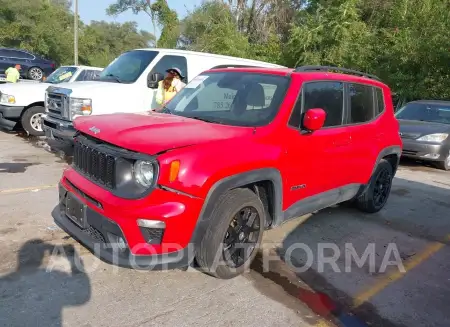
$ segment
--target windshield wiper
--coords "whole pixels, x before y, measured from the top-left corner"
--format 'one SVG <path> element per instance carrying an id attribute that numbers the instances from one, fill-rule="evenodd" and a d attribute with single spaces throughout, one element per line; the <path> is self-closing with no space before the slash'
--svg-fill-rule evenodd
<path id="1" fill-rule="evenodd" d="M 105 77 L 111 77 L 117 81 L 118 83 L 122 83 L 122 81 L 119 77 L 115 75 L 110 73 L 110 74 L 105 75 Z"/>
<path id="2" fill-rule="evenodd" d="M 163 109 L 159 112 L 164 113 L 173 114 L 171 110 L 165 105 L 161 108 Z"/>
<path id="3" fill-rule="evenodd" d="M 215 120 L 208 118 L 196 116 L 187 116 L 187 118 L 189 118 L 198 120 L 206 122 L 211 123 L 223 124 L 223 122 Z"/>

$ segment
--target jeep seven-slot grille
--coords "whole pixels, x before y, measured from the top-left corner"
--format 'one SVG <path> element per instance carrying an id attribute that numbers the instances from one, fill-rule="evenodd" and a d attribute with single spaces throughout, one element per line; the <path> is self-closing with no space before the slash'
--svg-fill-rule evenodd
<path id="1" fill-rule="evenodd" d="M 74 145 L 74 154 L 73 162 L 74 168 L 94 181 L 104 185 L 109 188 L 115 188 L 115 182 L 114 178 L 115 174 L 115 157 L 102 152 L 83 141 L 83 137 L 76 138 Z"/>

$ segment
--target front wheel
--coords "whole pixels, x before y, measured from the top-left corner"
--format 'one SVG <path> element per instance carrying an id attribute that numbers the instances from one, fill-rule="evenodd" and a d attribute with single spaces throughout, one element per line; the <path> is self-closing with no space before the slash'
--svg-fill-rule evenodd
<path id="1" fill-rule="evenodd" d="M 358 208 L 364 212 L 373 213 L 380 211 L 385 205 L 389 197 L 393 179 L 393 168 L 391 164 L 386 160 L 382 159 L 379 163 L 374 173 L 366 190 L 357 198 L 356 203 Z"/>
<path id="2" fill-rule="evenodd" d="M 447 170 L 446 171 L 450 170 L 450 154 L 449 154 L 445 161 L 439 162 L 436 163 L 436 167 L 443 170 Z"/>
<path id="3" fill-rule="evenodd" d="M 35 136 L 44 136 L 45 134 L 42 128 L 41 118 L 45 111 L 45 108 L 41 106 L 35 106 L 27 109 L 22 116 L 21 120 L 22 126 L 26 132 L 30 135 Z"/>
<path id="4" fill-rule="evenodd" d="M 255 193 L 248 189 L 235 189 L 229 191 L 221 196 L 218 201 L 212 214 L 210 224 L 201 242 L 197 247 L 196 255 L 196 259 L 202 270 L 215 277 L 223 279 L 229 279 L 237 276 L 243 273 L 250 265 L 253 260 L 260 245 L 264 229 L 265 215 L 264 207 L 260 199 Z"/>

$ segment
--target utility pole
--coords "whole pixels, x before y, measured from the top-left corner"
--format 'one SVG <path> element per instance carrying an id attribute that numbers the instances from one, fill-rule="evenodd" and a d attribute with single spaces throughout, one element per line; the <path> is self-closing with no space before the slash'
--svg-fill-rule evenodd
<path id="1" fill-rule="evenodd" d="M 74 64 L 77 65 L 78 65 L 78 0 L 75 0 L 75 4 L 74 2 L 75 7 L 74 24 Z"/>

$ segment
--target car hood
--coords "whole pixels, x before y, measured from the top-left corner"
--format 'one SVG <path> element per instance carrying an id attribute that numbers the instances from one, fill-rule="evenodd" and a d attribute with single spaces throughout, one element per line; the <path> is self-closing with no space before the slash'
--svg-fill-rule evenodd
<path id="1" fill-rule="evenodd" d="M 91 136 L 120 147 L 134 151 L 154 155 L 172 149 L 193 145 L 203 144 L 209 142 L 252 135 L 252 128 L 221 125 L 169 114 L 147 113 L 120 113 L 76 118 L 74 122 L 75 128 L 80 131 Z"/>
<path id="2" fill-rule="evenodd" d="M 116 94 L 113 92 L 123 92 L 124 87 L 128 87 L 133 84 L 123 84 L 110 82 L 88 81 L 80 81 L 78 82 L 67 82 L 51 85 L 57 88 L 63 88 L 72 90 L 71 96 L 80 96 L 87 97 L 93 95 L 100 90 L 104 89 L 108 89 L 108 92 L 111 92 L 111 94 Z"/>
<path id="3" fill-rule="evenodd" d="M 399 119 L 400 131 L 402 138 L 411 138 L 413 139 L 418 138 L 424 135 L 432 134 L 437 133 L 450 133 L 450 125 L 448 124 L 429 122 L 418 121 L 408 120 L 403 120 Z"/>
<path id="4" fill-rule="evenodd" d="M 41 91 L 43 92 L 50 86 L 54 84 L 46 83 L 35 83 L 29 82 L 31 83 L 24 82 L 26 83 L 22 83 L 18 82 L 20 83 L 12 83 L 0 84 L 0 92 L 10 95 L 17 96 L 17 93 L 20 92 L 37 91 Z"/>

